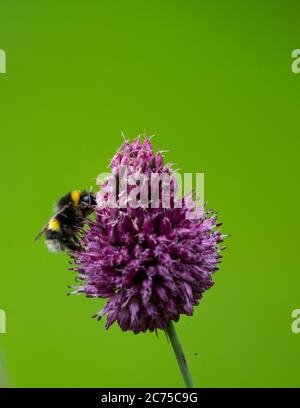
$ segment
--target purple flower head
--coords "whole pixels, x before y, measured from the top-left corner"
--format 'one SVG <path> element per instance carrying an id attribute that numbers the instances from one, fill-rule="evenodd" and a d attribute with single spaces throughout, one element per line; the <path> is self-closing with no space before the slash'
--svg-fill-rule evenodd
<path id="1" fill-rule="evenodd" d="M 130 330 L 136 333 L 166 328 L 166 324 L 171 320 L 177 321 L 181 314 L 192 315 L 194 306 L 198 304 L 204 292 L 213 285 L 212 273 L 218 269 L 217 265 L 220 261 L 220 249 L 218 244 L 222 241 L 215 214 L 206 212 L 186 197 L 179 200 L 175 198 L 176 184 L 172 177 L 169 192 L 170 205 L 167 209 L 162 206 L 162 183 L 158 184 L 157 192 L 150 182 L 151 174 L 173 175 L 171 167 L 164 164 L 162 155 L 154 152 L 150 140 L 146 139 L 142 142 L 138 138 L 131 143 L 126 140 L 111 161 L 111 175 L 102 184 L 97 196 L 96 220 L 91 222 L 81 238 L 82 251 L 72 254 L 77 277 L 83 284 L 75 288 L 75 293 L 84 293 L 89 297 L 108 299 L 105 305 L 97 314 L 98 320 L 107 314 L 106 329 L 116 321 L 123 331 Z M 148 187 L 147 205 L 135 207 L 129 197 L 133 187 L 132 179 L 137 174 L 145 175 L 144 187 Z M 126 166 L 128 186 L 120 193 L 120 176 L 123 171 Z M 158 205 L 153 209 L 151 192 L 159 194 Z M 110 206 L 113 193 L 115 196 L 115 206 Z M 124 200 L 125 205 L 119 205 L 123 195 L 128 197 Z M 191 212 L 197 216 L 191 217 Z M 115 185 L 115 190 L 110 187 Z"/>

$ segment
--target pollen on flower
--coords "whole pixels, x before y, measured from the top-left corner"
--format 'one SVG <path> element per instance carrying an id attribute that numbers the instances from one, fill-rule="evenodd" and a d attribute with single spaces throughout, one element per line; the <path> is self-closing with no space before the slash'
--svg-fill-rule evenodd
<path id="1" fill-rule="evenodd" d="M 136 333 L 166 328 L 167 323 L 171 320 L 177 321 L 181 314 L 192 315 L 194 306 L 198 304 L 204 292 L 213 285 L 212 275 L 217 269 L 221 258 L 219 245 L 223 238 L 218 228 L 216 213 L 205 212 L 204 208 L 199 208 L 187 198 L 180 198 L 182 206 L 176 206 L 175 186 L 169 190 L 170 208 L 163 208 L 160 194 L 161 184 L 158 188 L 159 204 L 156 208 L 149 206 L 132 207 L 130 200 L 126 202 L 126 206 L 119 206 L 120 195 L 117 195 L 115 206 L 111 207 L 112 191 L 109 187 L 119 175 L 125 165 L 130 178 L 139 173 L 145 174 L 147 184 L 152 173 L 164 174 L 173 174 L 171 167 L 165 164 L 161 152 L 155 153 L 148 137 L 143 141 L 137 139 L 132 142 L 126 141 L 112 158 L 111 165 L 111 176 L 102 184 L 97 196 L 96 220 L 89 222 L 89 228 L 82 233 L 81 242 L 82 251 L 73 253 L 72 257 L 78 280 L 82 283 L 74 292 L 83 293 L 88 297 L 107 299 L 105 306 L 97 314 L 98 320 L 107 315 L 106 329 L 116 321 L 122 330 L 130 330 Z M 130 193 L 131 185 L 125 193 Z M 191 212 L 197 215 L 191 218 Z"/>

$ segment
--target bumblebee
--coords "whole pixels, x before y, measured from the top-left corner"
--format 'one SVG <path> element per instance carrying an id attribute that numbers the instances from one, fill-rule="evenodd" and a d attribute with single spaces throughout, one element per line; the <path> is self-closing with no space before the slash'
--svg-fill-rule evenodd
<path id="1" fill-rule="evenodd" d="M 55 213 L 41 230 L 36 237 L 35 240 L 39 239 L 43 234 L 45 237 L 45 243 L 51 252 L 60 252 L 65 250 L 70 251 L 80 250 L 80 246 L 78 240 L 78 233 L 83 226 L 87 218 L 94 210 L 96 203 L 96 199 L 94 193 L 78 190 L 74 190 L 61 198 L 57 203 L 55 209 Z"/>

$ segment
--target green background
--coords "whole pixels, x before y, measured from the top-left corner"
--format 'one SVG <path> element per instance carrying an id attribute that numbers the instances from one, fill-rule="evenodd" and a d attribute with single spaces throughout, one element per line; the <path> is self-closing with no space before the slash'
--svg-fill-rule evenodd
<path id="1" fill-rule="evenodd" d="M 192 318 L 183 316 L 177 326 L 197 387 L 251 387 L 300 386 L 300 336 L 291 332 L 291 311 L 300 307 L 300 279 L 298 263 L 299 221 L 299 122 L 300 76 L 291 72 L 291 51 L 300 47 L 299 6 L 296 1 L 113 1 L 25 1 L 2 0 L 0 7 L 0 47 L 7 53 L 7 74 L 0 75 L 1 199 L 1 269 L 0 306 L 7 314 L 7 334 L 0 334 L 1 385 L 16 387 L 124 387 L 181 386 L 182 382 L 170 346 L 163 335 L 122 333 L 116 325 L 106 332 L 103 322 L 98 323 L 90 317 L 101 308 L 103 301 L 77 296 L 67 297 L 67 284 L 73 284 L 73 273 L 67 270 L 67 256 L 49 254 L 42 242 L 33 242 L 34 236 L 51 214 L 53 202 L 72 188 L 89 188 L 98 174 L 107 170 L 108 162 L 122 141 L 121 130 L 130 138 L 145 130 L 156 135 L 153 142 L 156 149 L 170 149 L 167 157 L 184 171 L 205 173 L 205 197 L 210 207 L 218 210 L 224 233 L 231 233 L 221 270 L 215 274 L 215 286 L 207 292 Z"/>

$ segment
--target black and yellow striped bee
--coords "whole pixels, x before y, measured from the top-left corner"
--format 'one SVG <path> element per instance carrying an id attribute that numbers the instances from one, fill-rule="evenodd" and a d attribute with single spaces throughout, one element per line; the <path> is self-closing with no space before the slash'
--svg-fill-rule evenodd
<path id="1" fill-rule="evenodd" d="M 80 246 L 78 242 L 78 232 L 83 226 L 87 218 L 94 210 L 96 203 L 96 199 L 94 193 L 78 190 L 74 190 L 61 198 L 56 205 L 55 213 L 34 239 L 40 238 L 44 233 L 45 237 L 45 243 L 51 252 L 70 251 L 79 250 Z"/>

